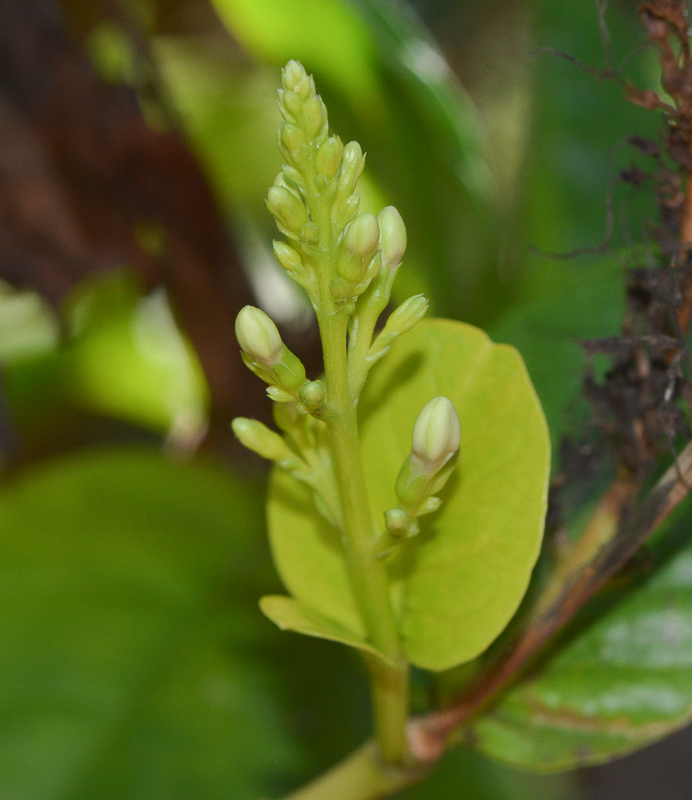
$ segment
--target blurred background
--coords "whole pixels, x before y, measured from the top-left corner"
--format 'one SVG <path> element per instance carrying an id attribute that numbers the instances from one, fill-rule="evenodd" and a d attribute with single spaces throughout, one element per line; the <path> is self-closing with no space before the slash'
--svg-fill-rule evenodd
<path id="1" fill-rule="evenodd" d="M 260 305 L 277 321 L 287 342 L 316 375 L 321 366 L 311 310 L 271 257 L 272 222 L 263 199 L 281 164 L 275 143 L 280 66 L 297 57 L 314 76 L 330 112 L 331 127 L 345 140 L 357 139 L 368 154 L 362 194 L 365 211 L 395 203 L 409 227 L 409 248 L 396 300 L 423 291 L 434 314 L 471 322 L 521 349 L 545 409 L 555 448 L 585 415 L 580 395 L 585 365 L 579 339 L 618 333 L 624 310 L 622 270 L 646 253 L 658 212 L 655 195 L 615 179 L 640 156 L 627 137 L 656 137 L 661 119 L 626 101 L 619 71 L 643 89 L 660 89 L 657 61 L 645 43 L 634 0 L 552 2 L 543 0 L 0 0 L 0 442 L 4 481 L 0 494 L 0 800 L 222 800 L 279 796 L 346 754 L 369 733 L 367 685 L 356 658 L 337 646 L 279 632 L 257 611 L 257 597 L 280 588 L 265 543 L 262 503 L 266 469 L 235 446 L 228 424 L 236 414 L 268 419 L 269 407 L 258 380 L 242 366 L 232 332 L 235 315 L 248 302 Z M 683 733 L 612 765 L 542 778 L 515 771 L 469 750 L 453 750 L 430 781 L 401 795 L 409 800 L 583 800 L 690 797 L 689 735 Z M 421 676 L 415 701 L 423 708 L 428 686 Z"/>

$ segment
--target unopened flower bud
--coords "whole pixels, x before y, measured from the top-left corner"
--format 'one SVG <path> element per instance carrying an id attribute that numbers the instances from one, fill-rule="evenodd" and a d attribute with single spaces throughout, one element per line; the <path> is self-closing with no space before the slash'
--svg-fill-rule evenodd
<path id="1" fill-rule="evenodd" d="M 298 95 L 293 91 L 279 90 L 280 100 L 280 105 L 283 111 L 285 119 L 288 114 L 294 122 L 302 108 L 302 103 Z"/>
<path id="2" fill-rule="evenodd" d="M 357 214 L 360 203 L 360 194 L 356 192 L 350 195 L 342 202 L 338 205 L 336 214 L 334 216 L 335 223 L 342 229 L 350 222 L 354 219 Z"/>
<path id="3" fill-rule="evenodd" d="M 372 256 L 378 245 L 380 233 L 378 223 L 376 218 L 373 214 L 367 213 L 363 213 L 356 217 L 347 229 L 345 242 L 348 252 L 353 255 L 357 255 L 365 260 Z"/>
<path id="4" fill-rule="evenodd" d="M 324 403 L 326 398 L 326 391 L 321 380 L 307 382 L 300 388 L 299 395 L 301 402 L 309 412 L 318 410 Z"/>
<path id="5" fill-rule="evenodd" d="M 315 160 L 317 171 L 328 178 L 333 178 L 339 168 L 344 148 L 340 139 L 336 136 L 332 136 L 325 141 L 319 148 Z"/>
<path id="6" fill-rule="evenodd" d="M 381 335 L 384 339 L 388 339 L 391 334 L 400 335 L 412 329 L 425 314 L 430 304 L 423 294 L 410 297 L 402 304 L 392 312 L 387 321 Z"/>
<path id="7" fill-rule="evenodd" d="M 232 428 L 235 435 L 244 446 L 266 459 L 274 461 L 284 461 L 293 455 L 282 436 L 271 430 L 259 421 L 241 417 L 232 420 Z"/>
<path id="8" fill-rule="evenodd" d="M 303 105 L 302 113 L 305 132 L 309 140 L 314 140 L 325 126 L 327 119 L 326 109 L 321 99 L 317 96 L 311 96 Z"/>
<path id="9" fill-rule="evenodd" d="M 304 131 L 295 125 L 289 123 L 285 123 L 281 125 L 279 133 L 280 141 L 288 151 L 292 153 L 296 151 L 299 146 L 306 143 L 306 137 Z"/>
<path id="10" fill-rule="evenodd" d="M 304 102 L 311 94 L 312 87 L 311 82 L 302 64 L 295 60 L 290 60 L 286 65 L 282 71 L 282 85 L 287 92 L 292 92 L 298 96 L 300 100 Z"/>
<path id="11" fill-rule="evenodd" d="M 307 244 L 316 244 L 319 240 L 319 228 L 314 222 L 308 222 L 301 228 L 300 235 L 300 239 Z"/>
<path id="12" fill-rule="evenodd" d="M 294 402 L 295 399 L 293 394 L 277 386 L 269 386 L 266 390 L 267 395 L 273 402 L 281 404 Z"/>
<path id="13" fill-rule="evenodd" d="M 306 380 L 305 368 L 299 358 L 284 346 L 282 350 L 280 358 L 273 366 L 273 373 L 276 385 L 295 395 Z"/>
<path id="14" fill-rule="evenodd" d="M 284 242 L 278 241 L 273 241 L 273 248 L 275 256 L 279 262 L 289 274 L 296 274 L 303 266 L 303 262 L 298 252 Z"/>
<path id="15" fill-rule="evenodd" d="M 242 349 L 252 358 L 265 366 L 270 367 L 280 359 L 283 348 L 283 344 L 277 327 L 267 314 L 257 308 L 248 305 L 243 308 L 237 316 L 235 324 L 236 337 Z"/>
<path id="16" fill-rule="evenodd" d="M 283 164 L 283 175 L 294 184 L 298 187 L 304 186 L 305 181 L 301 173 L 295 168 L 289 165 Z"/>
<path id="17" fill-rule="evenodd" d="M 339 277 L 331 281 L 330 286 L 331 293 L 335 300 L 340 301 L 344 301 L 351 297 L 351 283 L 343 277 Z"/>
<path id="18" fill-rule="evenodd" d="M 401 507 L 389 508 L 384 512 L 385 526 L 390 533 L 395 536 L 402 536 L 408 531 L 411 521 L 410 515 Z"/>
<path id="19" fill-rule="evenodd" d="M 444 396 L 438 396 L 427 403 L 420 412 L 415 423 L 412 440 L 412 453 L 424 462 L 434 466 L 437 472 L 456 452 L 459 448 L 461 435 L 459 418 L 452 402 Z"/>
<path id="20" fill-rule="evenodd" d="M 380 243 L 383 261 L 390 268 L 398 266 L 404 254 L 407 244 L 407 235 L 405 225 L 401 216 L 396 208 L 392 206 L 386 206 L 378 216 L 380 231 Z"/>
<path id="21" fill-rule="evenodd" d="M 269 190 L 267 198 L 267 205 L 272 214 L 276 217 L 277 221 L 286 229 L 295 233 L 299 232 L 301 228 L 308 220 L 308 212 L 303 203 L 298 199 L 285 187 L 273 185 Z"/>
<path id="22" fill-rule="evenodd" d="M 345 145 L 343 153 L 339 181 L 340 188 L 344 193 L 349 194 L 352 192 L 363 169 L 364 165 L 364 160 L 362 150 L 358 142 L 352 141 Z"/>

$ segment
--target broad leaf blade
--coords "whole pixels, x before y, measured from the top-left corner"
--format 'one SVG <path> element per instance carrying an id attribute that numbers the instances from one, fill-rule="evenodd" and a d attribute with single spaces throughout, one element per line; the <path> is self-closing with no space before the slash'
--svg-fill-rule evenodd
<path id="1" fill-rule="evenodd" d="M 233 798 L 252 800 L 272 791 L 272 776 L 295 763 L 295 750 L 277 722 L 281 716 L 273 698 L 270 674 L 251 660 L 250 649 L 256 648 L 253 603 L 243 604 L 236 591 L 247 579 L 253 536 L 260 523 L 259 497 L 226 472 L 211 467 L 174 465 L 155 452 L 109 450 L 61 460 L 45 469 L 30 473 L 0 494 L 0 794 L 40 800 L 132 799 L 137 800 L 190 796 L 206 800 L 226 799 L 231 785 Z"/>
<path id="2" fill-rule="evenodd" d="M 289 597 L 276 595 L 264 596 L 260 601 L 260 607 L 263 613 L 282 630 L 289 630 L 311 636 L 337 642 L 369 653 L 390 663 L 382 654 L 368 643 L 363 637 L 324 617 L 310 608 Z"/>
<path id="3" fill-rule="evenodd" d="M 687 546 L 647 583 L 635 590 L 620 604 L 575 639 L 542 667 L 541 671 L 509 692 L 499 705 L 474 725 L 475 740 L 479 750 L 523 769 L 539 772 L 559 771 L 605 761 L 637 749 L 659 739 L 690 721 L 692 712 L 692 546 Z"/>
<path id="4" fill-rule="evenodd" d="M 435 395 L 444 394 L 453 400 L 462 421 L 462 442 L 458 474 L 444 491 L 443 509 L 425 521 L 422 536 L 404 545 L 403 555 L 392 560 L 393 599 L 408 656 L 413 663 L 427 669 L 442 670 L 472 658 L 484 650 L 506 625 L 524 594 L 540 546 L 550 452 L 545 421 L 519 355 L 513 348 L 493 344 L 481 330 L 459 323 L 433 319 L 400 339 L 374 373 L 362 400 L 362 449 L 374 523 L 381 528 L 383 511 L 396 504 L 393 481 L 410 446 L 413 423 L 420 408 Z M 314 514 L 308 493 L 288 476 L 274 472 L 269 501 L 270 534 L 276 562 L 286 586 L 299 601 L 348 628 L 362 634 L 343 563 L 339 535 Z"/>

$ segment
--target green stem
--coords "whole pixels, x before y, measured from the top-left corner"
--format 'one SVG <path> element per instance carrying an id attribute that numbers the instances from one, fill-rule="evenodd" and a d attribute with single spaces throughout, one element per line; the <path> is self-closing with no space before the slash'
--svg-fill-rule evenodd
<path id="1" fill-rule="evenodd" d="M 376 732 L 383 758 L 390 764 L 403 763 L 407 752 L 405 725 L 409 697 L 408 667 L 401 651 L 396 622 L 391 604 L 388 575 L 384 564 L 377 556 L 374 545 L 375 537 L 360 454 L 357 421 L 357 403 L 349 391 L 347 365 L 346 330 L 346 314 L 337 312 L 320 319 L 329 407 L 326 419 L 335 474 L 342 507 L 345 542 L 345 554 L 351 583 L 369 641 L 396 666 L 387 667 L 382 663 L 370 664 Z"/>
<path id="2" fill-rule="evenodd" d="M 285 800 L 380 800 L 420 780 L 425 775 L 419 770 L 407 770 L 395 768 L 386 765 L 381 761 L 377 747 L 374 742 L 369 742 L 331 769 L 306 786 L 289 795 Z"/>

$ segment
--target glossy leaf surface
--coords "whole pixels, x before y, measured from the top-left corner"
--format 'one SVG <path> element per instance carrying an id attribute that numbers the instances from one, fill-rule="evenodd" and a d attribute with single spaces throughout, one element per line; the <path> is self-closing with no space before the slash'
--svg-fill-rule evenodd
<path id="1" fill-rule="evenodd" d="M 692 710 L 692 547 L 688 546 L 653 577 L 573 641 L 542 668 L 541 672 L 508 693 L 498 707 L 474 725 L 477 746 L 485 753 L 524 769 L 539 772 L 564 770 L 609 760 L 657 740 L 690 721 Z"/>
<path id="2" fill-rule="evenodd" d="M 440 393 L 453 400 L 462 424 L 462 442 L 457 472 L 443 492 L 443 508 L 423 521 L 423 531 L 417 539 L 408 542 L 390 563 L 394 604 L 408 658 L 423 669 L 442 670 L 480 654 L 506 625 L 524 594 L 541 543 L 549 453 L 548 438 L 544 418 L 520 357 L 513 348 L 493 344 L 482 331 L 462 323 L 434 320 L 425 322 L 394 344 L 391 352 L 374 371 L 361 402 L 362 448 L 374 526 L 382 528 L 382 511 L 395 505 L 394 480 L 410 446 L 413 423 L 421 406 Z M 345 570 L 338 533 L 315 515 L 309 494 L 289 476 L 275 471 L 269 498 L 269 527 L 276 562 L 286 586 L 299 601 L 355 633 L 363 636 Z"/>

